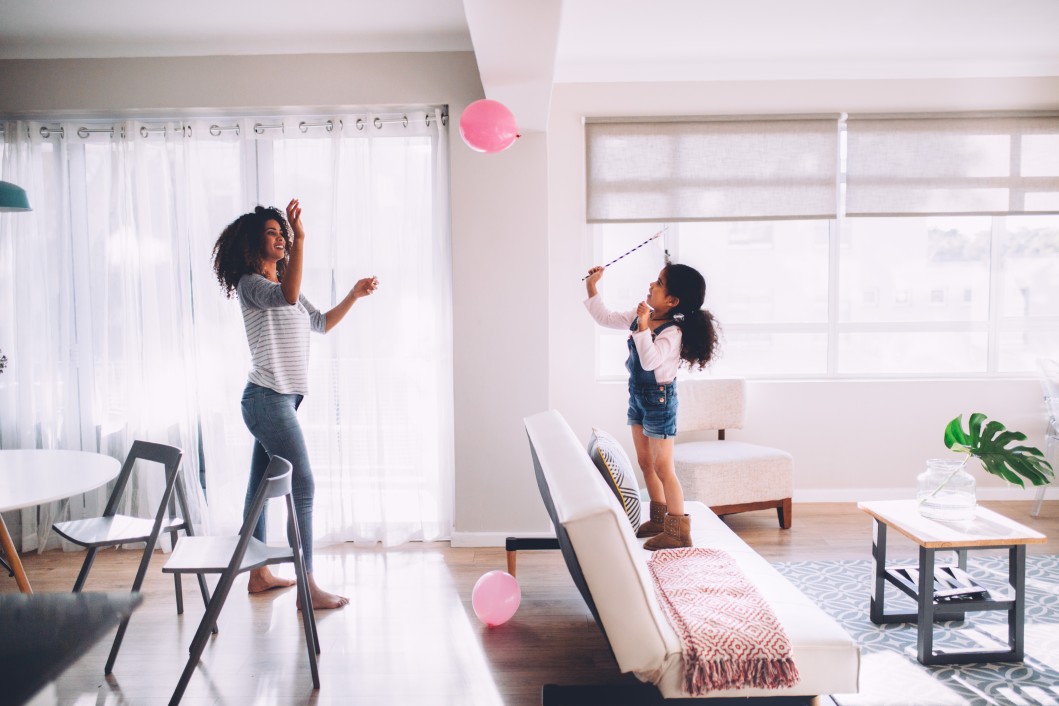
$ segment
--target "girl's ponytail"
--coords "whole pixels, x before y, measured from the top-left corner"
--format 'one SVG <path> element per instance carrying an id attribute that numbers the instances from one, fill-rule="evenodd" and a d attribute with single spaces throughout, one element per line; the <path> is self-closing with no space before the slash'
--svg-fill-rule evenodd
<path id="1" fill-rule="evenodd" d="M 693 370 L 696 366 L 701 371 L 714 356 L 718 345 L 719 324 L 709 311 L 702 308 L 705 297 L 705 280 L 697 270 L 686 265 L 670 264 L 665 267 L 666 289 L 669 294 L 679 299 L 679 304 L 673 310 L 674 320 L 682 330 L 681 357 Z"/>
<path id="2" fill-rule="evenodd" d="M 683 323 L 679 324 L 682 330 L 681 357 L 692 370 L 696 366 L 700 371 L 713 358 L 717 348 L 719 326 L 710 311 L 699 308 L 685 315 Z"/>

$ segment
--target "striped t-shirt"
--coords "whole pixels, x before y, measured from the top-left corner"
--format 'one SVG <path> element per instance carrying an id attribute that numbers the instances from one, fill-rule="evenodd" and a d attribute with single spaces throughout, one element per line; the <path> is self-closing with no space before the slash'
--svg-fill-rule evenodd
<path id="1" fill-rule="evenodd" d="M 301 294 L 296 305 L 289 304 L 283 294 L 280 284 L 272 282 L 260 274 L 246 274 L 240 278 L 237 288 L 252 361 L 248 378 L 250 382 L 283 394 L 308 394 L 309 330 L 323 333 L 326 329 L 326 316 L 320 312 Z"/>

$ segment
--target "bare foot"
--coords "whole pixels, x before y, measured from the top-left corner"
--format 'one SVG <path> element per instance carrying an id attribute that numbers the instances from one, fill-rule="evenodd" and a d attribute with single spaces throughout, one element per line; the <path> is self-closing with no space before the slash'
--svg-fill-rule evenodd
<path id="1" fill-rule="evenodd" d="M 268 591 L 273 589 L 289 587 L 295 585 L 296 580 L 279 577 L 272 574 L 268 567 L 264 567 L 250 571 L 248 583 L 248 592 L 252 594 Z"/>
<path id="2" fill-rule="evenodd" d="M 313 575 L 309 572 L 307 579 L 309 586 L 309 594 L 311 603 L 314 610 L 323 610 L 340 608 L 348 604 L 350 600 L 346 597 L 331 593 L 323 590 L 316 583 Z M 297 604 L 299 610 L 301 610 L 301 597 L 299 593 Z"/>

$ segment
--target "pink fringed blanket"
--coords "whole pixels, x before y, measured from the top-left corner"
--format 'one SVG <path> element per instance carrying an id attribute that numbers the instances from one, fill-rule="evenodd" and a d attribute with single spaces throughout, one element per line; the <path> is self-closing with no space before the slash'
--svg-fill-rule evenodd
<path id="1" fill-rule="evenodd" d="M 722 550 L 702 548 L 681 548 L 655 552 L 647 564 L 655 580 L 657 593 L 671 623 L 681 639 L 685 670 L 685 691 L 694 696 L 702 696 L 711 691 L 751 687 L 772 689 L 793 686 L 799 682 L 799 674 L 791 656 L 791 644 L 772 610 L 744 575 L 730 555 Z"/>

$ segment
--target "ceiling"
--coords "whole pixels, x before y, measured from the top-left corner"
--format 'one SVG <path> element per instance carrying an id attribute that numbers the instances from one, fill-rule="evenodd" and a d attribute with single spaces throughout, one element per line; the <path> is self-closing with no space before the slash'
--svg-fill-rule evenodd
<path id="1" fill-rule="evenodd" d="M 1059 2 L 1053 0 L 889 0 L 883 4 L 833 0 L 437 0 L 222 0 L 185 0 L 174 5 L 125 0 L 92 3 L 81 0 L 0 0 L 0 59 L 17 59 L 318 53 L 474 51 L 487 97 L 506 102 L 527 130 L 544 127 L 552 83 L 987 77 L 1059 75 Z"/>

